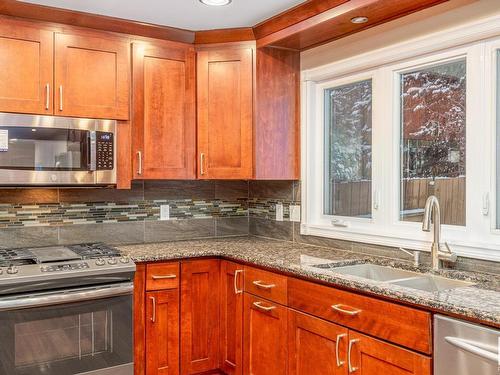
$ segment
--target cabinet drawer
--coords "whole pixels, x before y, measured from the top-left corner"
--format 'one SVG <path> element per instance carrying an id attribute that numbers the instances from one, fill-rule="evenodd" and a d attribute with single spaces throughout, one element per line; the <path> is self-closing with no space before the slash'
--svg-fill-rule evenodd
<path id="1" fill-rule="evenodd" d="M 173 289 L 178 288 L 179 284 L 179 262 L 171 263 L 148 264 L 146 270 L 146 290 L 149 291 L 154 290 L 158 290 Z"/>
<path id="2" fill-rule="evenodd" d="M 250 267 L 245 267 L 245 275 L 244 288 L 246 292 L 253 294 L 284 305 L 287 305 L 287 279 L 285 276 L 262 270 Z"/>
<path id="3" fill-rule="evenodd" d="M 290 278 L 288 282 L 288 305 L 294 309 L 308 313 L 360 331 L 367 334 L 387 340 L 406 347 L 426 353 L 431 353 L 431 314 L 427 312 L 345 291 L 296 279 Z"/>

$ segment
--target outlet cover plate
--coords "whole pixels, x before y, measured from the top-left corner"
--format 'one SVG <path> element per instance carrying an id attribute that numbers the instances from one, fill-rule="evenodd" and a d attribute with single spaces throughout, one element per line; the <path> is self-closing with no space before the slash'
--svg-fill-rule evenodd
<path id="1" fill-rule="evenodd" d="M 160 220 L 170 220 L 170 207 L 167 203 L 167 205 L 160 205 Z"/>

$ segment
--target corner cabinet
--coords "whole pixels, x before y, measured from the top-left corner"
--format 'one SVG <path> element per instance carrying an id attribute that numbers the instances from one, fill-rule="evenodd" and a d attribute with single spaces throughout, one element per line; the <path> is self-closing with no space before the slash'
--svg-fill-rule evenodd
<path id="1" fill-rule="evenodd" d="M 185 375 L 201 373 L 219 369 L 219 322 L 220 290 L 219 286 L 220 274 L 220 261 L 216 259 L 182 261 L 181 268 L 181 366 L 181 374 Z"/>
<path id="2" fill-rule="evenodd" d="M 243 266 L 236 264 L 237 263 L 221 260 L 220 287 L 221 292 L 220 297 L 220 350 L 221 370 L 228 375 L 242 375 L 243 347 L 243 295 L 244 279 Z"/>
<path id="3" fill-rule="evenodd" d="M 197 56 L 197 103 L 198 125 L 198 152 L 199 156 L 198 179 L 251 179 L 253 172 L 253 140 L 253 49 L 249 48 L 200 51 Z"/>
<path id="4" fill-rule="evenodd" d="M 138 179 L 196 179 L 196 122 L 195 73 L 195 55 L 193 47 L 166 42 L 153 44 L 149 43 L 133 43 L 133 120 L 132 124 L 133 142 L 133 178 Z"/>

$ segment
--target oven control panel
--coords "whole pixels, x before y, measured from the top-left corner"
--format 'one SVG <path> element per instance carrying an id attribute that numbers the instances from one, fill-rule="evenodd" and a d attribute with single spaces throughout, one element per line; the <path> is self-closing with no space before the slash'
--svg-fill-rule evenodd
<path id="1" fill-rule="evenodd" d="M 40 268 L 41 272 L 49 272 L 68 271 L 74 271 L 78 270 L 87 269 L 89 268 L 89 264 L 86 262 L 81 262 L 77 263 L 72 263 L 58 264 L 42 266 Z"/>
<path id="2" fill-rule="evenodd" d="M 97 170 L 112 170 L 114 167 L 114 138 L 113 133 L 109 132 L 96 132 L 96 150 L 97 148 L 96 157 L 96 166 Z"/>

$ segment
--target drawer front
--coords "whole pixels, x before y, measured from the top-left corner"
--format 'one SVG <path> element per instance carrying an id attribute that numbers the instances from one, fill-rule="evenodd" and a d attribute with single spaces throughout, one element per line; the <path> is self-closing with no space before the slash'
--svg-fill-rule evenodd
<path id="1" fill-rule="evenodd" d="M 245 267 L 244 271 L 245 275 L 244 288 L 246 292 L 253 294 L 284 305 L 287 305 L 287 277 L 285 276 L 262 270 L 250 267 Z"/>
<path id="2" fill-rule="evenodd" d="M 427 354 L 431 353 L 431 314 L 427 312 L 345 291 L 296 279 L 290 278 L 288 282 L 288 305 L 294 309 L 308 313 L 368 334 Z"/>
<path id="3" fill-rule="evenodd" d="M 179 284 L 179 265 L 178 261 L 173 263 L 168 263 L 148 264 L 146 268 L 146 291 L 173 289 L 178 288 Z"/>

